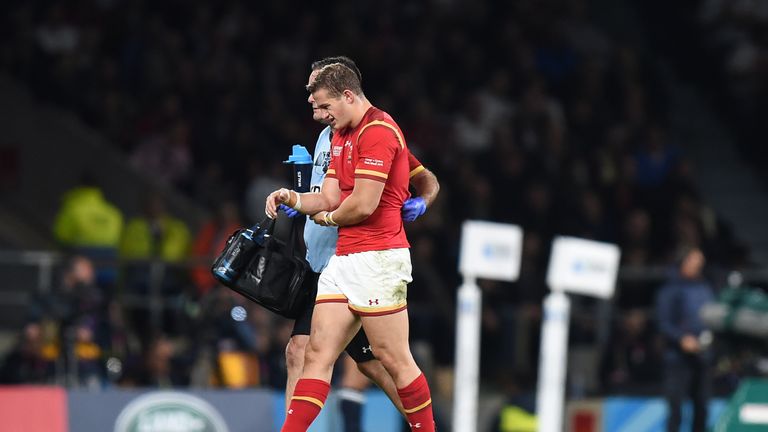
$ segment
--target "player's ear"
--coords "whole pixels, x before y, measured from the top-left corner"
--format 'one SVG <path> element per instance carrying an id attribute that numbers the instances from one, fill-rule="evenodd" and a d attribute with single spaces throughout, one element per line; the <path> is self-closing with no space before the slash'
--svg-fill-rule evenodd
<path id="1" fill-rule="evenodd" d="M 345 102 L 350 103 L 354 102 L 355 98 L 355 93 L 350 90 L 344 90 L 343 95 Z"/>

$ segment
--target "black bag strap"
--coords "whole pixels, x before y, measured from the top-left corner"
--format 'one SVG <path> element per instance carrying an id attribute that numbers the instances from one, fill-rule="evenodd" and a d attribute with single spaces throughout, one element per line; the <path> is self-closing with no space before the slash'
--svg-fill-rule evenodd
<path id="1" fill-rule="evenodd" d="M 295 252 L 297 244 L 299 232 L 303 233 L 303 229 L 304 225 L 301 220 L 297 217 L 292 219 L 292 223 L 287 243 L 287 247 L 286 252 L 289 256 L 295 256 Z"/>
<path id="2" fill-rule="evenodd" d="M 276 222 L 276 218 L 274 219 L 273 219 L 269 217 L 265 217 L 258 225 L 260 229 L 265 226 L 266 226 L 266 233 L 270 236 L 272 236 L 274 232 Z"/>
<path id="3" fill-rule="evenodd" d="M 265 217 L 265 218 L 261 223 L 261 225 L 268 223 L 267 232 L 271 236 L 274 232 L 276 222 L 276 218 Z"/>

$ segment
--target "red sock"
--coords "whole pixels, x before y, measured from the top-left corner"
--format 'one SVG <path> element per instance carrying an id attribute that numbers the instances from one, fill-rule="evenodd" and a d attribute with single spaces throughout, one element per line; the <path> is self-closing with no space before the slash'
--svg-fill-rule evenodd
<path id="1" fill-rule="evenodd" d="M 404 407 L 411 430 L 417 432 L 434 432 L 435 428 L 433 416 L 431 396 L 428 384 L 423 374 L 420 374 L 412 383 L 401 389 L 398 389 L 398 394 Z"/>
<path id="2" fill-rule="evenodd" d="M 330 384 L 324 381 L 315 379 L 301 379 L 297 382 L 281 432 L 306 432 L 310 425 L 319 414 L 327 398 L 330 388 Z"/>

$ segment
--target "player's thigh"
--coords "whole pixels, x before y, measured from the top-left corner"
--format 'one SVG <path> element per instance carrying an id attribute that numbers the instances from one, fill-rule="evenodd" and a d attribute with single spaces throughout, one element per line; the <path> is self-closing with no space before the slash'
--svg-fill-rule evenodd
<path id="1" fill-rule="evenodd" d="M 333 363 L 358 330 L 360 325 L 357 319 L 351 312 L 345 303 L 317 303 L 313 314 L 309 344 L 307 348 L 307 361 L 319 361 L 325 363 Z"/>
<path id="2" fill-rule="evenodd" d="M 382 357 L 385 355 L 394 357 L 402 361 L 404 357 L 410 358 L 409 340 L 409 326 L 407 309 L 396 313 L 376 316 L 361 316 L 362 326 L 370 342 L 375 356 L 381 360 L 385 361 Z"/>

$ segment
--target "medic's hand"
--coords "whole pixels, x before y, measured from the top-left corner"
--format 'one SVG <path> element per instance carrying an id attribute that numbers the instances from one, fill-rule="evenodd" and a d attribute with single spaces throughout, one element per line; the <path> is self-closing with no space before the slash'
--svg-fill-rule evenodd
<path id="1" fill-rule="evenodd" d="M 410 198 L 404 202 L 403 206 L 401 210 L 402 215 L 402 219 L 407 222 L 411 222 L 415 221 L 418 217 L 425 213 L 426 209 L 427 209 L 426 202 L 422 197 L 417 197 L 413 198 Z"/>
<path id="2" fill-rule="evenodd" d="M 298 211 L 284 204 L 279 204 L 278 209 L 285 212 L 287 217 L 292 218 L 296 217 L 299 213 Z"/>
<path id="3" fill-rule="evenodd" d="M 269 217 L 273 219 L 277 218 L 277 206 L 284 203 L 288 201 L 291 194 L 289 190 L 285 188 L 281 188 L 271 193 L 266 199 L 265 213 Z"/>

